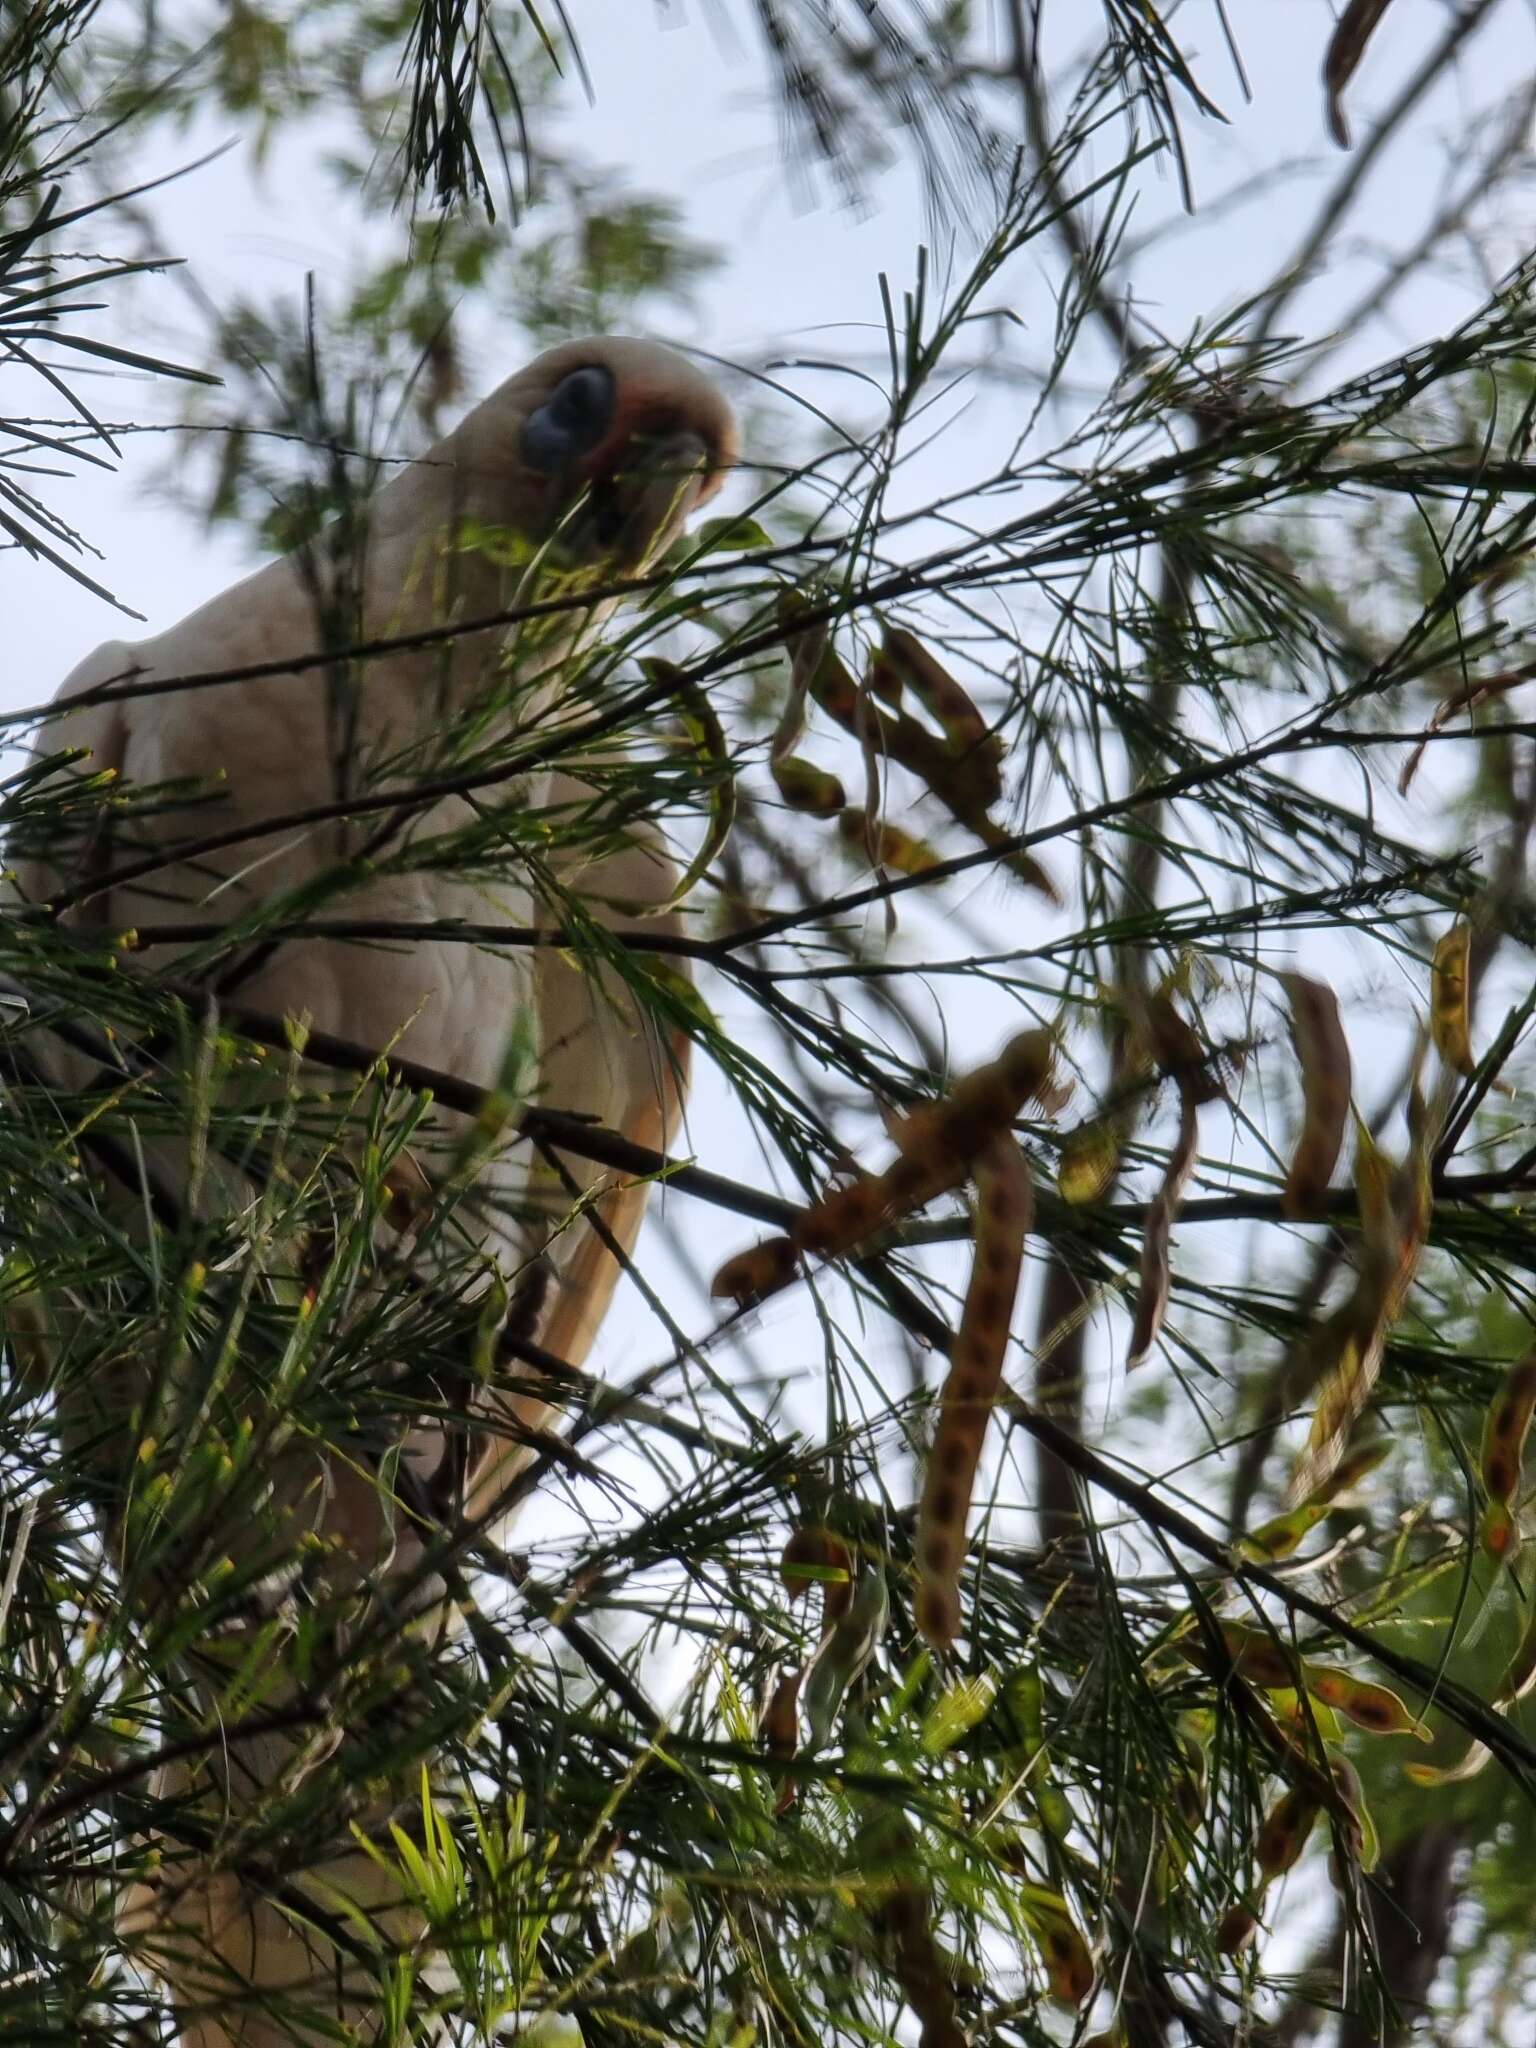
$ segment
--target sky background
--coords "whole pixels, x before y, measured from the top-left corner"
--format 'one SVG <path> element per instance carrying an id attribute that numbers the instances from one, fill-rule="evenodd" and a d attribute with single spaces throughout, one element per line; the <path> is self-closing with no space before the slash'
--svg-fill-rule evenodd
<path id="1" fill-rule="evenodd" d="M 570 9 L 595 91 L 592 103 L 571 89 L 556 137 L 683 206 L 688 230 L 729 259 L 699 290 L 697 310 L 668 318 L 662 336 L 752 363 L 804 353 L 877 367 L 885 352 L 877 277 L 909 284 L 921 242 L 940 276 L 974 254 L 962 231 L 936 235 L 909 160 L 872 182 L 863 206 L 841 203 L 833 176 L 792 149 L 742 0 L 663 4 L 576 0 Z M 1208 0 L 1192 0 L 1178 14 L 1202 82 L 1229 118 L 1226 128 L 1183 110 L 1198 213 L 1186 218 L 1169 168 L 1143 168 L 1131 236 L 1160 238 L 1127 266 L 1143 316 L 1173 337 L 1239 303 L 1266 282 L 1311 221 L 1326 184 L 1347 162 L 1327 139 L 1319 71 L 1332 13 L 1324 0 L 1227 0 L 1253 97 L 1245 103 Z M 152 196 L 164 252 L 182 258 L 199 291 L 214 301 L 270 293 L 297 303 L 312 271 L 322 290 L 378 237 L 327 185 L 318 165 L 335 138 L 321 119 L 290 135 L 258 165 L 234 121 L 218 113 L 136 150 L 130 170 L 137 180 L 168 174 L 231 142 L 231 151 Z M 1435 206 L 1446 173 L 1516 76 L 1536 59 L 1536 18 L 1523 0 L 1497 11 L 1368 180 L 1326 276 L 1297 305 L 1296 331 L 1321 332 L 1379 272 L 1373 250 L 1409 243 Z M 147 490 L 166 448 L 152 436 L 129 442 L 117 473 L 83 472 L 54 498 L 103 555 L 104 579 L 158 631 L 254 561 L 230 532 L 201 533 Z M 4 708 L 48 696 L 72 663 L 121 626 L 107 606 L 64 588 L 51 592 L 25 563 L 0 555 L 0 584 L 28 593 L 0 689 Z M 1348 97 L 1357 139 L 1444 28 L 1448 10 L 1436 0 L 1398 0 Z M 1473 303 L 1468 281 L 1437 270 L 1406 293 L 1391 324 L 1351 337 L 1334 365 L 1340 372 L 1445 325 Z M 1023 362 L 1045 350 L 1054 313 L 1054 249 L 1022 257 L 995 296 L 1023 322 L 1018 335 L 986 334 Z M 948 436 L 908 478 L 910 493 L 979 474 L 1008 419 L 1009 399 L 977 397 L 967 433 Z M 206 332 L 173 274 L 134 293 L 130 317 L 196 364 Z M 104 416 L 156 418 L 176 405 L 174 389 L 107 372 L 85 386 Z M 465 398 L 491 387 L 525 359 L 522 343 L 475 331 Z M 802 372 L 800 389 L 859 417 L 851 382 Z M 1498 223 L 1497 268 L 1529 244 L 1529 211 Z M 1068 48 L 1065 7 L 1046 14 L 1053 42 Z M 1242 185 L 1244 204 L 1222 197 Z"/>

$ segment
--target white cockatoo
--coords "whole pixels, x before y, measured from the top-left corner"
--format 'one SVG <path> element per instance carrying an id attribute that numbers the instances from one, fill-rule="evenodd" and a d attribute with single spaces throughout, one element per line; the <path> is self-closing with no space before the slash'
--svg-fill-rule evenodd
<path id="1" fill-rule="evenodd" d="M 500 387 L 368 502 L 348 568 L 353 644 L 423 635 L 422 645 L 332 663 L 314 599 L 325 534 L 304 559 L 277 559 L 154 638 L 100 647 L 65 682 L 38 750 L 86 749 L 78 773 L 115 771 L 122 787 L 190 782 L 210 801 L 132 813 L 131 836 L 114 830 L 110 805 L 72 844 L 17 863 L 14 884 L 26 912 L 156 932 L 142 971 L 167 971 L 185 949 L 169 928 L 230 922 L 329 876 L 341 878 L 319 915 L 417 926 L 446 920 L 528 927 L 557 918 L 520 853 L 456 873 L 433 844 L 485 816 L 472 791 L 393 811 L 360 800 L 459 770 L 465 759 L 559 726 L 563 683 L 613 598 L 445 638 L 432 629 L 507 613 L 531 593 L 530 564 L 558 563 L 556 589 L 577 595 L 644 570 L 723 479 L 738 451 L 731 411 L 711 380 L 674 352 L 636 339 L 603 338 L 555 347 Z M 236 1001 L 497 1088 L 515 1029 L 543 1102 L 661 1147 L 677 1122 L 687 1067 L 686 1041 L 662 1044 L 617 980 L 551 950 L 423 938 L 384 947 L 304 935 L 257 944 L 243 959 Z M 191 2048 L 264 2048 L 341 2025 L 368 2040 L 374 2022 L 345 1957 L 293 1907 L 248 1886 L 220 1845 L 271 1786 L 309 1767 L 302 1738 L 276 1732 L 166 1769 L 157 1789 L 207 1817 L 208 1853 L 168 1848 L 160 1881 L 141 1888 L 127 1916 L 140 1952 L 169 1983 Z M 572 1157 L 562 1228 L 541 1226 L 527 1199 L 534 1172 L 510 1122 L 507 1143 L 477 1160 L 473 1230 L 510 1287 L 536 1260 L 544 1291 L 533 1333 L 544 1350 L 578 1365 L 592 1341 L 640 1222 L 647 1192 Z M 384 1479 L 326 1446 L 305 1445 L 276 1484 L 279 1526 L 323 1537 L 363 1593 L 410 1575 L 433 1531 L 387 1505 Z M 554 855 L 560 881 L 609 927 L 674 932 L 676 872 L 656 831 L 640 827 L 584 864 Z M 362 1852 L 337 1854 L 293 1881 L 332 1916 L 368 1915 L 388 1941 L 414 1938 L 384 1873 Z M 445 1514 L 484 1514 L 529 1453 L 515 1426 L 540 1422 L 538 1402 L 506 1399 L 467 1459 Z M 129 1414 L 140 1391 L 116 1379 L 86 1421 L 66 1410 L 66 1437 L 135 1445 Z M 577 761 L 557 771 L 536 762 L 509 786 L 529 812 L 589 799 Z M 446 1435 L 414 1421 L 395 1469 L 425 1483 L 444 1469 Z M 116 697 L 110 685 L 261 667 L 264 673 L 181 691 Z M 200 1200 L 250 1198 L 233 1169 Z M 186 1161 L 160 1140 L 172 1181 Z M 506 805 L 506 780 L 487 799 Z"/>

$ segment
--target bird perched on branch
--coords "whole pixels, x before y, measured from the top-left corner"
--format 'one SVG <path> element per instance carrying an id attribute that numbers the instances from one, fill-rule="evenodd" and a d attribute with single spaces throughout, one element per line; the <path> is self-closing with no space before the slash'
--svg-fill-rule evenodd
<path id="1" fill-rule="evenodd" d="M 675 353 L 634 339 L 563 344 L 502 385 L 450 434 L 300 555 L 274 561 L 151 640 L 107 643 L 68 677 L 38 751 L 84 750 L 67 766 L 89 782 L 67 828 L 14 864 L 24 916 L 96 931 L 144 933 L 133 963 L 151 980 L 197 974 L 201 995 L 402 1055 L 484 1087 L 500 1108 L 490 1121 L 436 1114 L 436 1151 L 412 1147 L 402 1270 L 420 1287 L 437 1273 L 422 1220 L 438 1164 L 457 1182 L 454 1244 L 470 1244 L 542 1350 L 579 1366 L 636 1236 L 648 1191 L 571 1157 L 539 1169 L 515 1136 L 519 1094 L 662 1146 L 678 1118 L 687 1071 L 687 1039 L 655 1027 L 611 968 L 581 967 L 568 950 L 464 942 L 440 931 L 448 920 L 520 929 L 561 923 L 573 898 L 601 927 L 673 931 L 676 873 L 655 827 L 601 814 L 604 697 L 589 681 L 597 628 L 622 600 L 604 586 L 641 576 L 733 465 L 738 447 L 730 410 L 712 382 Z M 372 1859 L 336 1853 L 284 1895 L 252 1881 L 238 1823 L 275 1784 L 296 1782 L 315 1762 L 302 1737 L 272 1731 L 163 1771 L 158 1791 L 203 1816 L 131 1906 L 143 1953 L 172 1986 L 185 2041 L 197 2048 L 267 2048 L 312 2027 L 374 2025 L 335 1927 L 366 1915 L 393 1942 L 416 1937 Z M 459 1426 L 415 1412 L 386 1445 L 288 1442 L 247 1539 L 273 1552 L 251 1615 L 281 1645 L 284 1613 L 313 1593 L 292 1553 L 318 1537 L 330 1590 L 350 1586 L 360 1607 L 398 1585 L 421 1613 L 423 1556 L 454 1517 L 486 1521 L 529 1452 L 549 1405 L 480 1383 L 465 1396 Z M 110 1471 L 146 1454 L 145 1369 L 122 1366 L 77 1377 L 59 1398 L 67 1445 Z M 142 1173 L 200 1209 L 260 1205 L 252 1158 L 191 1163 L 193 1145 L 161 1130 L 139 1148 Z M 69 1032 L 59 1019 L 48 1071 L 77 1088 L 99 1067 L 88 1019 Z M 304 932 L 315 917 L 430 930 L 385 946 Z M 206 955 L 210 926 L 242 926 L 243 946 Z M 591 838 L 561 827 L 592 812 Z"/>

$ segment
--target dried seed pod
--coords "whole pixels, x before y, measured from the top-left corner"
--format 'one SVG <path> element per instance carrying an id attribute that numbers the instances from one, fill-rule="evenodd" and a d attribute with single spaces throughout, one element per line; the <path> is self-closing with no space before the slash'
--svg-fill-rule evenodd
<path id="1" fill-rule="evenodd" d="M 1336 1839 L 1363 1873 L 1368 1873 L 1374 1869 L 1379 1858 L 1379 1837 L 1367 1805 L 1359 1776 L 1352 1763 L 1340 1754 L 1329 1757 L 1329 1770 L 1334 1792 L 1333 1812 L 1336 1826 Z"/>
<path id="2" fill-rule="evenodd" d="M 770 762 L 770 772 L 786 808 L 800 813 L 825 818 L 836 817 L 846 807 L 847 797 L 843 783 L 837 776 L 801 756 L 791 755 Z"/>
<path id="3" fill-rule="evenodd" d="M 1281 1199 L 1282 1214 L 1293 1220 L 1315 1220 L 1326 1212 L 1326 1197 L 1338 1159 L 1349 1114 L 1352 1075 L 1350 1055 L 1333 990 L 1294 972 L 1281 977 L 1290 1005 L 1294 1041 L 1300 1066 L 1304 1106 L 1304 1124 L 1289 1168 Z"/>
<path id="4" fill-rule="evenodd" d="M 853 1599 L 853 1559 L 847 1543 L 834 1533 L 822 1528 L 802 1528 L 792 1532 L 780 1557 L 780 1576 L 791 1602 L 804 1598 L 815 1584 L 823 1589 L 823 1626 L 832 1626 L 845 1615 Z"/>
<path id="5" fill-rule="evenodd" d="M 1477 1071 L 1470 1036 L 1469 973 L 1471 932 L 1468 924 L 1462 920 L 1438 942 L 1434 952 L 1431 977 L 1431 1035 L 1437 1052 L 1448 1067 L 1466 1077 Z"/>
<path id="6" fill-rule="evenodd" d="M 862 1830 L 861 1845 L 865 1861 L 878 1873 L 882 1896 L 870 1916 L 873 1926 L 890 1941 L 895 1979 L 921 2026 L 919 2048 L 966 2048 L 966 2037 L 958 2022 L 949 1962 L 932 1933 L 932 1906 L 928 1885 L 919 1872 L 918 1845 L 910 1827 L 900 1816 L 885 1814 Z"/>
<path id="7" fill-rule="evenodd" d="M 1290 1689 L 1298 1686 L 1299 1660 L 1269 1632 L 1232 1623 L 1221 1623 L 1220 1632 L 1235 1671 L 1248 1682 L 1263 1689 Z"/>
<path id="8" fill-rule="evenodd" d="M 1265 1817 L 1255 1845 L 1255 1856 L 1258 1869 L 1266 1884 L 1287 1871 L 1298 1861 L 1322 1808 L 1308 1792 L 1293 1789 L 1282 1796 Z"/>
<path id="9" fill-rule="evenodd" d="M 1212 1075 L 1206 1047 L 1192 1025 L 1177 1011 L 1169 995 L 1160 990 L 1145 995 L 1133 994 L 1129 1000 L 1133 1025 L 1146 1046 L 1158 1071 L 1177 1082 L 1199 1105 L 1214 1099 L 1221 1093 Z"/>
<path id="10" fill-rule="evenodd" d="M 1256 1938 L 1262 1924 L 1257 1913 L 1248 1904 L 1238 1904 L 1228 1909 L 1218 1926 L 1215 1944 L 1220 1954 L 1234 1956 L 1244 1951 Z"/>
<path id="11" fill-rule="evenodd" d="M 758 1734 L 768 1756 L 785 1761 L 792 1760 L 798 1750 L 799 1730 L 799 1695 L 804 1676 L 803 1668 L 781 1674 L 762 1717 Z M 793 1805 L 798 1795 L 798 1788 L 793 1778 L 786 1775 L 781 1782 L 774 1808 L 775 1815 L 781 1815 Z"/>
<path id="12" fill-rule="evenodd" d="M 889 1174 L 878 1176 L 862 1175 L 831 1190 L 795 1222 L 792 1244 L 798 1252 L 830 1258 L 840 1256 L 875 1234 L 892 1214 L 895 1202 Z"/>
<path id="13" fill-rule="evenodd" d="M 858 806 L 842 809 L 838 822 L 839 832 L 846 842 L 867 855 L 872 865 L 889 868 L 909 876 L 921 876 L 939 865 L 944 857 L 926 842 L 890 823 L 872 820 L 868 812 Z"/>
<path id="14" fill-rule="evenodd" d="M 1019 881 L 1039 893 L 1052 905 L 1059 907 L 1065 900 L 1052 875 L 1027 849 L 1008 846 L 1010 835 L 987 816 L 963 819 L 983 844 L 998 851 L 1000 864 Z"/>
<path id="15" fill-rule="evenodd" d="M 1525 1444 L 1536 1409 L 1536 1352 L 1531 1353 L 1509 1368 L 1502 1386 L 1489 1406 L 1485 1420 L 1481 1454 L 1481 1477 L 1490 1500 L 1512 1509 L 1521 1483 Z"/>
<path id="16" fill-rule="evenodd" d="M 1051 1997 L 1071 2010 L 1081 2008 L 1093 1994 L 1097 1975 L 1089 1945 L 1074 1921 L 1064 1897 L 1060 1893 L 1031 1883 L 1020 1886 L 1020 1907 L 1044 1963 Z"/>
<path id="17" fill-rule="evenodd" d="M 975 1157 L 1015 1120 L 1026 1100 L 1043 1095 L 1050 1085 L 1055 1043 L 1051 1033 L 1039 1028 L 1015 1035 L 995 1059 L 957 1081 L 948 1095 L 905 1116 L 891 1130 L 902 1155 L 882 1174 L 863 1176 L 831 1190 L 797 1218 L 791 1237 L 770 1239 L 728 1260 L 716 1273 L 711 1292 L 747 1305 L 787 1285 L 795 1276 L 797 1254 L 840 1257 L 872 1237 L 891 1220 L 956 1187 L 969 1175 Z"/>
<path id="18" fill-rule="evenodd" d="M 933 717 L 956 751 L 971 751 L 991 738 L 987 724 L 967 692 L 909 630 L 886 624 L 880 660 L 894 669 Z"/>
<path id="19" fill-rule="evenodd" d="M 971 1494 L 988 1423 L 1002 1375 L 1020 1275 L 1025 1237 L 1033 1217 L 1033 1194 L 1027 1165 L 1017 1143 L 1006 1137 L 995 1142 L 977 1163 L 978 1212 L 974 1262 L 950 1367 L 941 1396 L 939 1420 L 925 1476 L 915 1542 L 919 1584 L 915 1610 L 919 1630 L 935 1647 L 950 1648 L 959 1630 L 959 1580 Z"/>
<path id="20" fill-rule="evenodd" d="M 1293 1470 L 1290 1489 L 1294 1502 L 1317 1498 L 1339 1466 L 1350 1432 L 1371 1396 L 1390 1329 L 1399 1314 L 1421 1257 L 1432 1213 L 1427 1167 L 1434 1136 L 1428 1116 L 1410 1100 L 1410 1152 L 1398 1167 L 1390 1168 L 1361 1125 L 1356 1166 L 1364 1240 L 1362 1260 L 1352 1292 L 1344 1303 L 1303 1339 L 1296 1358 L 1298 1377 L 1320 1387 L 1307 1442 Z"/>
<path id="21" fill-rule="evenodd" d="M 825 623 L 793 637 L 789 642 L 790 662 L 789 688 L 784 706 L 770 744 L 770 764 L 775 767 L 792 754 L 805 729 L 805 704 L 813 676 L 828 650 L 829 638 Z"/>
<path id="22" fill-rule="evenodd" d="M 1128 1372 L 1145 1361 L 1158 1337 L 1166 1315 L 1171 1283 L 1170 1252 L 1171 1232 L 1186 1185 L 1198 1155 L 1197 1095 L 1191 1086 L 1180 1081 L 1180 1131 L 1162 1183 L 1148 1211 L 1142 1247 L 1136 1311 L 1127 1359 Z"/>
<path id="23" fill-rule="evenodd" d="M 776 1237 L 765 1240 L 727 1260 L 717 1271 L 711 1283 L 711 1296 L 735 1301 L 742 1307 L 752 1305 L 790 1284 L 798 1270 L 795 1244 L 787 1237 Z"/>
<path id="24" fill-rule="evenodd" d="M 959 1078 L 942 1098 L 911 1111 L 892 1126 L 891 1136 L 906 1158 L 956 1164 L 963 1169 L 992 1141 L 1000 1129 L 1012 1125 L 1024 1103 L 1043 1094 L 1049 1085 L 1054 1057 L 1054 1038 L 1045 1029 L 1031 1029 L 1010 1039 L 995 1059 Z"/>
<path id="25" fill-rule="evenodd" d="M 1342 94 L 1363 56 L 1369 40 L 1392 0 L 1349 0 L 1334 27 L 1325 58 L 1324 75 L 1328 120 L 1331 134 L 1341 149 L 1350 147 L 1350 137 L 1342 106 Z"/>

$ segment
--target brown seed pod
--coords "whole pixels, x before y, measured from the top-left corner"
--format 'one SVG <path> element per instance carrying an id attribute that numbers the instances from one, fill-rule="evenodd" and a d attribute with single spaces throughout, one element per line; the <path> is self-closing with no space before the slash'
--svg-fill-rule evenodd
<path id="1" fill-rule="evenodd" d="M 926 1887 L 917 1881 L 902 1881 L 892 1889 L 874 1918 L 876 1926 L 890 1939 L 894 1962 L 894 1976 L 921 2027 L 919 2048 L 966 2048 L 966 2037 L 958 2021 L 952 1985 L 943 1954 L 933 1936 L 931 1904 Z"/>
<path id="2" fill-rule="evenodd" d="M 1392 1169 L 1360 1126 L 1356 1168 L 1364 1237 L 1363 1256 L 1352 1292 L 1342 1305 L 1304 1337 L 1294 1359 L 1299 1380 L 1319 1387 L 1308 1440 L 1292 1472 L 1290 1492 L 1295 1502 L 1318 1498 L 1340 1464 L 1350 1433 L 1371 1395 L 1391 1328 L 1400 1313 L 1423 1250 L 1432 1210 L 1427 1167 L 1433 1140 L 1431 1122 L 1410 1098 L 1410 1151 L 1400 1165 Z"/>
<path id="3" fill-rule="evenodd" d="M 970 1501 L 988 1423 L 1002 1376 L 1020 1275 L 1025 1237 L 1033 1219 L 1033 1193 L 1027 1164 L 1016 1142 L 1006 1137 L 995 1141 L 977 1163 L 978 1212 L 974 1262 L 949 1371 L 941 1396 L 939 1421 L 929 1458 L 918 1515 L 915 1546 L 919 1577 L 915 1616 L 921 1633 L 937 1648 L 950 1648 L 959 1630 L 959 1581 Z"/>
<path id="4" fill-rule="evenodd" d="M 1309 1664 L 1304 1667 L 1306 1690 L 1315 1698 L 1367 1732 L 1378 1734 L 1412 1734 L 1423 1740 L 1430 1740 L 1428 1732 L 1396 1694 L 1386 1687 L 1362 1680 L 1334 1668 Z"/>
<path id="5" fill-rule="evenodd" d="M 839 777 L 801 756 L 789 755 L 770 762 L 770 772 L 783 802 L 791 810 L 816 817 L 831 818 L 843 810 L 847 802 L 846 790 Z"/>
<path id="6" fill-rule="evenodd" d="M 1326 1212 L 1326 1198 L 1342 1145 L 1349 1114 L 1352 1072 L 1349 1049 L 1340 1020 L 1336 996 L 1329 987 L 1295 973 L 1281 976 L 1290 1005 L 1293 1036 L 1300 1066 L 1305 1118 L 1281 1196 L 1282 1214 L 1293 1220 L 1316 1220 Z"/>
<path id="7" fill-rule="evenodd" d="M 908 876 L 919 876 L 940 865 L 943 856 L 925 841 L 890 823 L 873 820 L 864 808 L 849 807 L 842 810 L 838 820 L 839 834 L 849 845 L 866 854 L 872 865 L 889 868 Z"/>
<path id="8" fill-rule="evenodd" d="M 964 688 L 912 633 L 900 627 L 887 624 L 877 665 L 892 670 L 900 682 L 907 685 L 940 727 L 953 752 L 968 755 L 988 747 L 993 738 L 984 718 Z M 1001 792 L 1000 781 L 987 801 L 993 801 Z"/>
<path id="9" fill-rule="evenodd" d="M 1201 1037 L 1175 1007 L 1170 996 L 1160 990 L 1144 995 L 1136 994 L 1129 999 L 1133 1024 L 1159 1072 L 1177 1082 L 1199 1104 L 1215 1099 L 1221 1092 L 1212 1074 L 1209 1056 Z"/>
<path id="10" fill-rule="evenodd" d="M 789 1599 L 793 1602 L 803 1599 L 816 1584 L 823 1592 L 823 1626 L 831 1626 L 845 1615 L 853 1599 L 853 1558 L 844 1539 L 823 1528 L 799 1528 L 791 1534 L 781 1555 L 780 1575 Z"/>
<path id="11" fill-rule="evenodd" d="M 1342 93 L 1360 63 L 1370 39 L 1392 0 L 1349 0 L 1335 26 L 1327 48 L 1324 67 L 1324 79 L 1329 127 L 1334 140 L 1342 148 L 1350 147 L 1350 137 L 1342 106 Z"/>
<path id="12" fill-rule="evenodd" d="M 764 1749 L 770 1757 L 787 1761 L 796 1755 L 799 1738 L 799 1694 L 804 1675 L 803 1668 L 781 1674 L 762 1717 L 758 1733 Z M 798 1788 L 794 1779 L 786 1775 L 782 1780 L 774 1808 L 775 1816 L 781 1815 L 793 1805 L 798 1795 Z"/>
<path id="13" fill-rule="evenodd" d="M 1286 1647 L 1264 1629 L 1252 1629 L 1233 1623 L 1222 1623 L 1220 1632 L 1235 1671 L 1250 1683 L 1262 1689 L 1292 1689 L 1298 1686 L 1299 1660 L 1293 1657 Z"/>
<path id="14" fill-rule="evenodd" d="M 1262 1924 L 1256 1912 L 1247 1904 L 1238 1904 L 1228 1909 L 1218 1926 L 1216 1944 L 1219 1953 L 1226 1955 L 1237 1955 L 1251 1945 L 1256 1938 Z"/>
<path id="15" fill-rule="evenodd" d="M 1051 1996 L 1057 2003 L 1072 2009 L 1083 2007 L 1093 1994 L 1097 1976 L 1091 1951 L 1062 1894 L 1042 1886 L 1026 1883 L 1020 1887 L 1019 1903 L 1044 1964 Z"/>
<path id="16" fill-rule="evenodd" d="M 716 1298 L 732 1299 L 744 1307 L 766 1298 L 791 1283 L 797 1271 L 796 1247 L 789 1237 L 776 1237 L 765 1240 L 727 1260 L 717 1271 L 711 1283 L 711 1295 Z"/>
<path id="17" fill-rule="evenodd" d="M 1170 1293 L 1171 1274 L 1170 1261 L 1171 1229 L 1198 1154 L 1197 1096 L 1191 1087 L 1180 1082 L 1180 1131 L 1161 1186 L 1149 1209 L 1145 1227 L 1139 1277 L 1137 1305 L 1126 1368 L 1131 1371 L 1147 1358 L 1162 1328 Z"/>
<path id="18" fill-rule="evenodd" d="M 1264 1819 L 1255 1846 L 1255 1857 L 1259 1872 L 1266 1883 L 1288 1871 L 1298 1860 L 1321 1810 L 1318 1802 L 1303 1790 L 1291 1790 L 1280 1798 Z"/>
<path id="19" fill-rule="evenodd" d="M 1536 1408 L 1536 1351 L 1509 1368 L 1502 1386 L 1490 1404 L 1485 1420 L 1481 1456 L 1481 1476 L 1489 1498 L 1512 1508 L 1520 1487 L 1525 1445 Z"/>
<path id="20" fill-rule="evenodd" d="M 1469 974 L 1471 932 L 1466 922 L 1459 922 L 1436 944 L 1431 975 L 1431 1035 L 1437 1052 L 1448 1067 L 1457 1073 L 1467 1077 L 1475 1073 L 1477 1064 L 1470 1041 Z"/>

